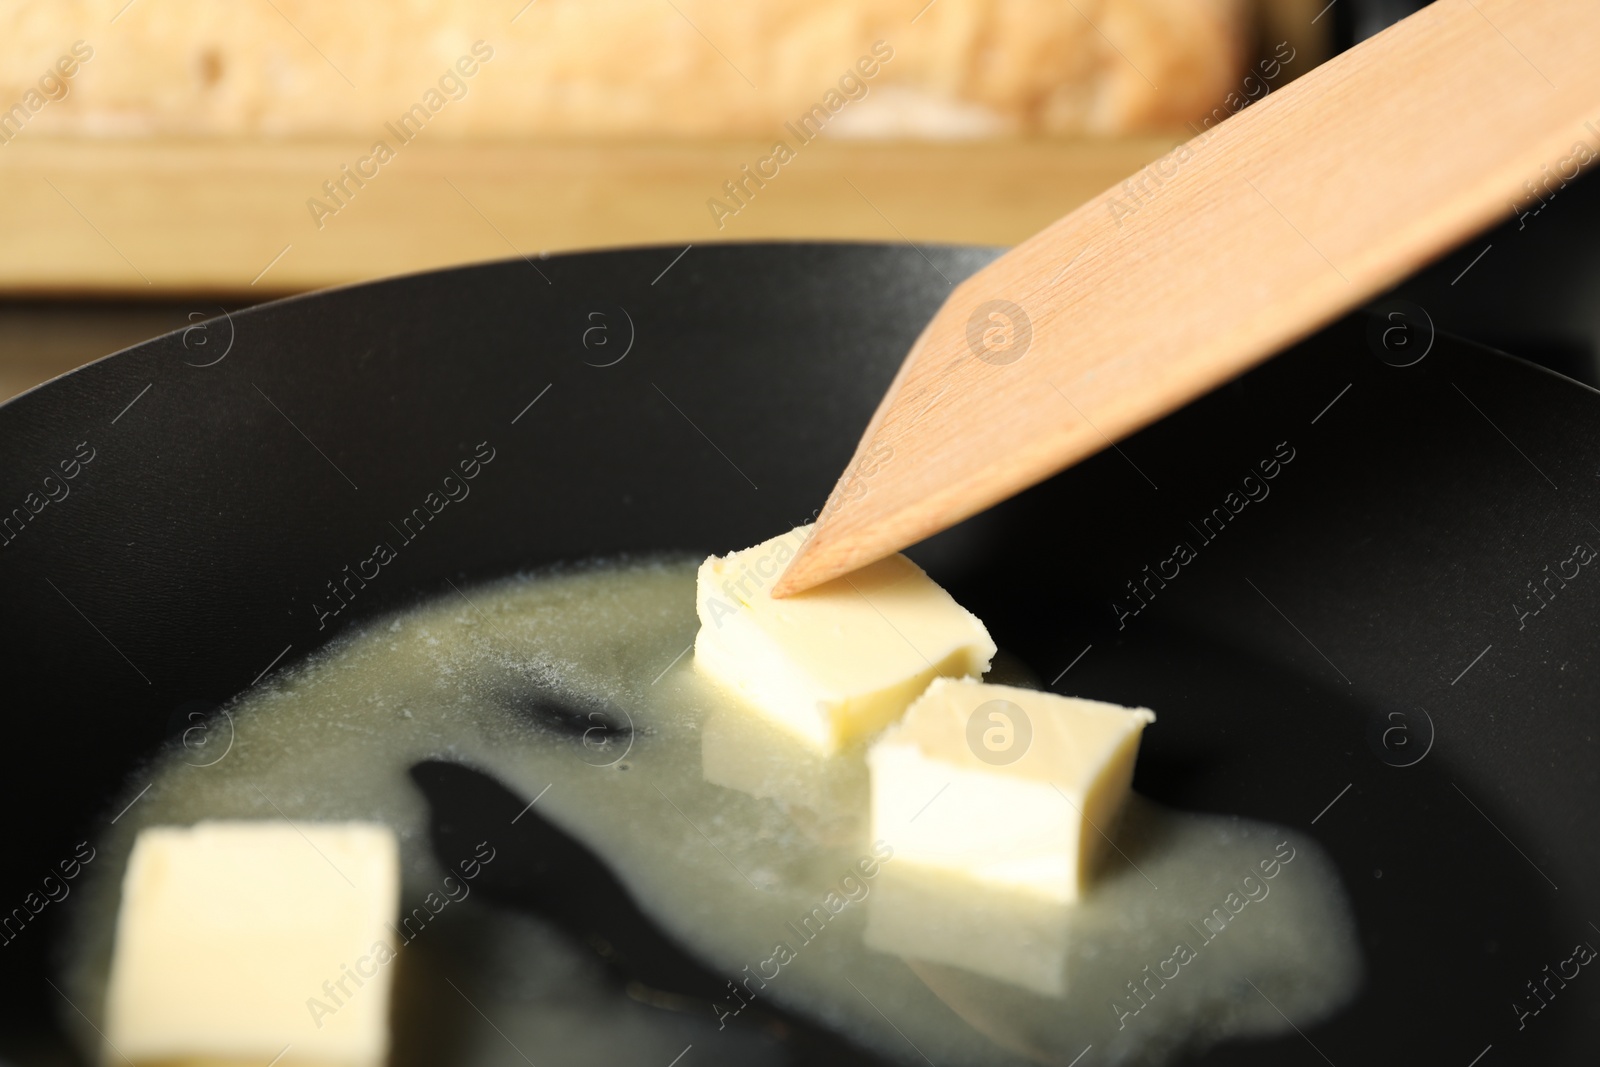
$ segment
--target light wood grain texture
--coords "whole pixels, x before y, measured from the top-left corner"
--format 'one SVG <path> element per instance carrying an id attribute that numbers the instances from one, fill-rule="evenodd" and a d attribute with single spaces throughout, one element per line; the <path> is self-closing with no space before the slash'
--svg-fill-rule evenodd
<path id="1" fill-rule="evenodd" d="M 1530 187 L 1600 151 L 1600 5 L 1590 0 L 1441 0 L 1217 126 L 1155 167 L 1139 199 L 1121 185 L 1097 197 L 960 285 L 916 342 L 807 542 L 778 585 L 779 594 L 793 593 L 910 545 L 1049 476 L 1182 405 L 1337 317 L 1530 199 Z M 985 318 L 988 301 L 1007 301 L 1031 320 L 1031 342 L 1024 346 L 1019 315 Z"/>
<path id="2" fill-rule="evenodd" d="M 424 135 L 406 146 L 318 229 L 306 202 L 368 152 L 371 141 L 53 140 L 25 132 L 0 149 L 0 194 L 7 220 L 0 232 L 0 292 L 38 294 L 160 295 L 210 293 L 256 298 L 481 260 L 581 248 L 779 238 L 829 238 L 1013 244 L 1177 144 L 1176 136 L 1108 140 L 1022 140 L 967 144 L 812 142 L 734 216 L 716 225 L 706 202 L 772 148 L 770 141 L 624 143 L 610 142 L 429 142 Z"/>

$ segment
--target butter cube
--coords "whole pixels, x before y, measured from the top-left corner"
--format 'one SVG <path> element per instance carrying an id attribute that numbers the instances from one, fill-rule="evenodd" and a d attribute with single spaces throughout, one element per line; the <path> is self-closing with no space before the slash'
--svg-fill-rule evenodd
<path id="1" fill-rule="evenodd" d="M 379 1065 L 387 1057 L 389 1001 L 396 938 L 391 933 L 399 902 L 399 845 L 387 826 L 361 823 L 290 824 L 285 821 L 215 821 L 142 830 L 133 846 L 123 882 L 106 1008 L 106 1062 L 142 1064 L 189 1062 L 264 1065 L 282 1055 L 284 1064 Z"/>
<path id="2" fill-rule="evenodd" d="M 982 675 L 997 650 L 982 623 L 904 556 L 895 555 L 781 601 L 770 597 L 770 588 L 812 528 L 805 526 L 744 551 L 705 560 L 698 572 L 697 608 L 701 626 L 695 642 L 695 668 L 827 755 L 896 719 L 935 676 Z"/>
<path id="3" fill-rule="evenodd" d="M 1066 903 L 1080 898 L 1107 850 L 1127 794 L 1143 728 L 1156 718 L 1151 711 L 966 680 L 938 679 L 869 750 L 873 836 L 891 843 L 898 863 L 938 868 Z"/>

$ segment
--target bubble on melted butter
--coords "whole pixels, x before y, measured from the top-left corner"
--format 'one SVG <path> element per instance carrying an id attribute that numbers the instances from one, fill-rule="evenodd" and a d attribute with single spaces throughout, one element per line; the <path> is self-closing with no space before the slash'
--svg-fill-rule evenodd
<path id="1" fill-rule="evenodd" d="M 1154 1063 L 1231 1036 L 1286 1034 L 1326 1018 L 1353 995 L 1361 973 L 1351 917 L 1331 861 L 1306 834 L 1243 819 L 1173 813 L 1136 798 L 1115 837 L 1122 854 L 1079 906 L 1044 905 L 887 861 L 868 865 L 867 776 L 861 747 L 822 760 L 737 706 L 693 671 L 695 563 L 658 559 L 586 566 L 488 583 L 367 625 L 247 692 L 230 705 L 236 741 L 225 759 L 203 768 L 166 753 L 137 774 L 113 810 L 151 786 L 106 836 L 73 904 L 66 976 L 73 999 L 98 1026 L 121 874 L 139 828 L 211 818 L 376 819 L 401 835 L 406 911 L 445 876 L 429 848 L 427 805 L 406 771 L 424 759 L 458 760 L 494 775 L 606 861 L 648 914 L 743 993 L 814 1019 L 892 1061 L 919 1062 L 933 1049 L 939 1063 L 1070 1062 L 1092 1043 L 1097 1063 Z M 504 914 L 470 898 L 448 908 L 402 952 L 405 968 L 450 973 L 473 1004 L 398 992 L 396 1060 L 411 1046 L 462 1064 L 677 1055 L 688 1042 L 711 1058 L 777 1062 L 783 1051 L 717 1022 L 740 1004 L 735 996 L 699 1017 L 652 1008 L 616 993 L 590 955 L 536 916 Z M 580 728 L 556 728 L 527 713 L 539 701 L 576 711 Z M 440 1032 L 458 1035 L 447 1049 L 425 1044 Z M 500 1040 L 472 1013 L 481 1010 L 504 1032 Z"/>

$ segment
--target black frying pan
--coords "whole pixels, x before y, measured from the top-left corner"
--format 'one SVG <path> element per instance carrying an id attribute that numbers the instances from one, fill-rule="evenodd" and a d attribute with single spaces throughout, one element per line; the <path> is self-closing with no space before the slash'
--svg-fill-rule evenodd
<path id="1" fill-rule="evenodd" d="M 630 551 L 734 549 L 808 517 L 823 499 L 908 345 L 949 288 L 995 253 L 864 244 L 697 247 L 664 273 L 678 249 L 594 253 L 476 266 L 281 301 L 148 342 L 0 406 L 0 508 L 40 509 L 12 522 L 0 559 L 7 762 L 0 784 L 7 834 L 0 906 L 19 905 L 49 868 L 106 825 L 131 769 L 175 728 L 353 623 L 462 583 L 549 563 Z M 1072 666 L 1060 689 L 1160 709 L 1161 726 L 1148 732 L 1135 787 L 1176 807 L 1243 814 L 1311 829 L 1334 856 L 1354 903 L 1369 976 L 1359 1000 L 1328 1023 L 1266 1043 L 1222 1045 L 1197 1063 L 1279 1064 L 1332 1063 L 1471 1062 L 1594 1063 L 1600 979 L 1582 975 L 1519 1031 L 1511 1002 L 1579 940 L 1600 942 L 1595 833 L 1600 571 L 1585 566 L 1534 616 L 1528 583 L 1564 566 L 1578 540 L 1600 548 L 1600 397 L 1567 379 L 1399 319 L 1350 318 L 1121 445 L 912 551 L 1045 680 Z M 46 1048 L 66 1007 L 45 979 L 67 902 L 47 907 L 0 950 L 0 1038 L 11 1051 Z M 487 475 L 336 617 L 319 615 L 325 585 L 481 441 L 497 451 Z M 453 826 L 505 798 L 468 771 L 429 765 L 413 775 Z M 1268 496 L 1204 527 L 1255 464 L 1292 448 Z M 1198 546 L 1197 557 L 1138 611 L 1125 584 L 1162 565 L 1179 539 Z M 566 855 L 587 885 L 605 879 L 536 823 L 525 860 Z M 814 1033 L 796 1052 L 825 1062 L 828 1040 Z"/>

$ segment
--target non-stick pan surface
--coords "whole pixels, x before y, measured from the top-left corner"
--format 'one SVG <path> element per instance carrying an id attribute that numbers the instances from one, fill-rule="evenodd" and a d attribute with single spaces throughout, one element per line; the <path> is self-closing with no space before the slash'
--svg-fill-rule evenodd
<path id="1" fill-rule="evenodd" d="M 218 317 L 84 368 L 0 407 L 0 594 L 5 716 L 3 909 L 9 915 L 78 841 L 104 830 L 138 780 L 140 764 L 175 728 L 356 622 L 468 581 L 561 561 L 633 551 L 728 551 L 808 518 L 822 500 L 907 346 L 950 288 L 994 253 L 898 246 L 779 245 L 705 248 L 651 249 L 491 264 L 322 293 Z M 1520 1023 L 1514 1004 L 1580 941 L 1600 942 L 1600 849 L 1596 848 L 1600 601 L 1600 396 L 1554 374 L 1428 330 L 1418 319 L 1357 316 L 1331 327 L 1246 377 L 1076 468 L 912 552 L 1055 690 L 1156 707 L 1135 787 L 1175 807 L 1241 814 L 1306 828 L 1333 854 L 1353 901 L 1368 977 L 1358 1001 L 1329 1022 L 1268 1042 L 1217 1047 L 1203 1063 L 1471 1063 L 1592 1064 L 1600 1044 L 1600 979 L 1583 971 Z M 46 978 L 68 900 L 27 918 L 1 950 L 0 1034 L 47 1034 L 67 1008 Z M 483 441 L 496 458 L 450 508 L 336 615 L 325 589 Z M 1245 479 L 1274 457 L 1281 466 L 1269 484 Z"/>

